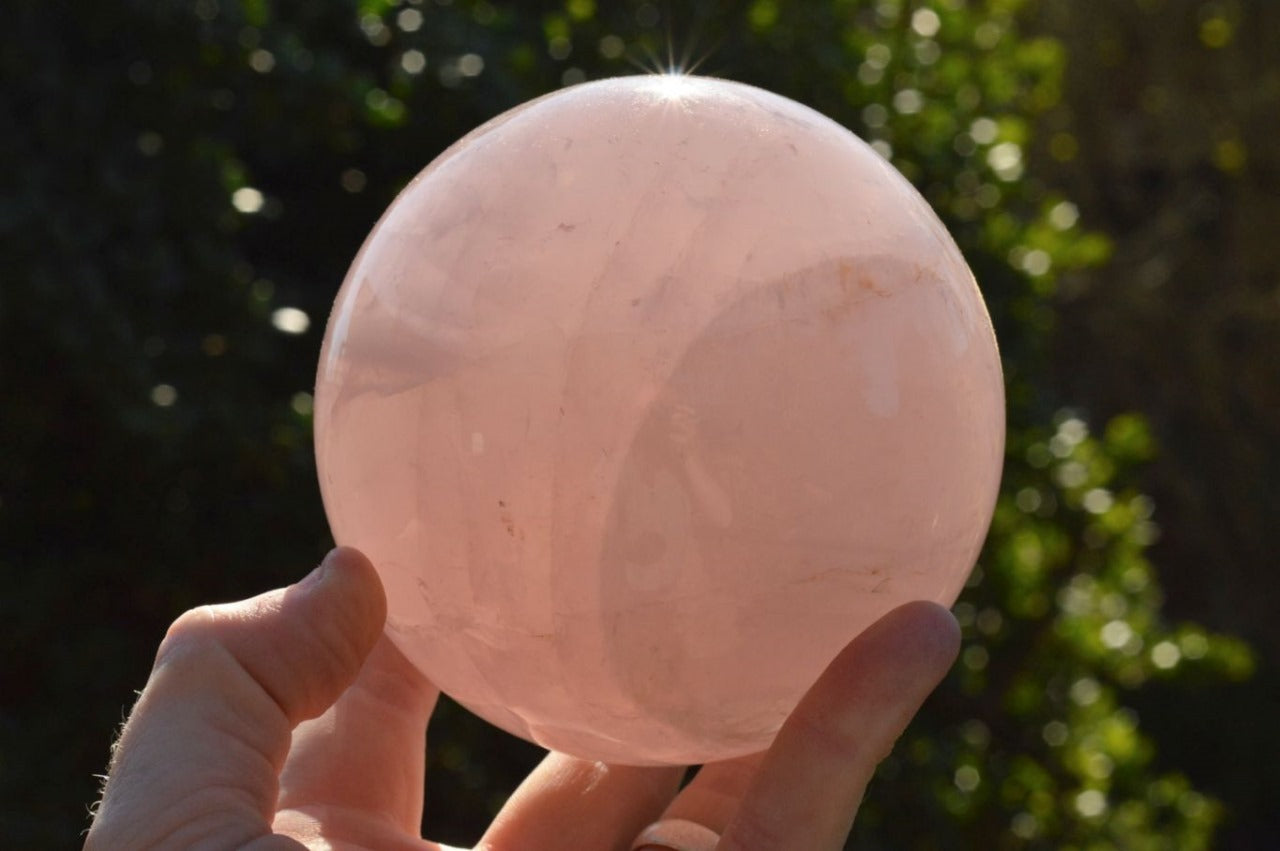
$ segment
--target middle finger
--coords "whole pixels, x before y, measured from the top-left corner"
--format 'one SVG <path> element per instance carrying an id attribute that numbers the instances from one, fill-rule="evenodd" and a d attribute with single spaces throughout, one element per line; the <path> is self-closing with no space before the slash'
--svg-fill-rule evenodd
<path id="1" fill-rule="evenodd" d="M 411 835 L 418 836 L 422 819 L 427 722 L 439 693 L 383 635 L 353 684 L 325 714 L 298 727 L 281 778 L 279 802 L 280 809 L 313 809 L 320 807 L 380 816 Z"/>
<path id="2" fill-rule="evenodd" d="M 765 754 L 761 752 L 729 760 L 708 764 L 702 767 L 686 787 L 681 791 L 662 815 L 662 820 L 685 820 L 700 824 L 722 834 L 744 794 L 755 776 Z"/>
<path id="3" fill-rule="evenodd" d="M 512 796 L 478 846 L 490 851 L 516 851 L 520 849 L 590 849 L 628 851 L 635 836 L 665 808 L 674 794 L 685 769 L 678 767 L 627 767 L 583 760 L 554 752 L 548 755 Z"/>

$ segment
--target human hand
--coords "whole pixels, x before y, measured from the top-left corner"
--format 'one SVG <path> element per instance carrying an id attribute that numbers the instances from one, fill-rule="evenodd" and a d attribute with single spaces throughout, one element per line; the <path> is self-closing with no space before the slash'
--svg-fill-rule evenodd
<path id="1" fill-rule="evenodd" d="M 436 851 L 445 847 L 420 838 L 426 723 L 439 693 L 382 637 L 387 607 L 380 582 L 369 561 L 352 549 L 337 549 L 314 572 L 296 585 L 242 602 L 196 609 L 178 618 L 161 644 L 154 668 L 113 752 L 109 775 L 85 845 L 88 851 L 160 849 L 241 849 L 245 851 L 297 851 L 304 848 Z M 829 851 L 842 847 L 870 776 L 919 706 L 952 664 L 959 645 L 956 621 L 941 606 L 917 601 L 895 610 L 867 630 L 838 655 L 784 725 L 771 749 L 761 754 L 706 766 L 677 794 L 683 769 L 610 766 L 551 753 L 516 791 L 480 841 L 476 851 L 586 851 L 658 847 L 686 851 Z"/>

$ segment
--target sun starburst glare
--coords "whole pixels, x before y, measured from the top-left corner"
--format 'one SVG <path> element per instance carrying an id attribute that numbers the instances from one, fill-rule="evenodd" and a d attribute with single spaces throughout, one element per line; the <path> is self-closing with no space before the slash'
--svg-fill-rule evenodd
<path id="1" fill-rule="evenodd" d="M 650 43 L 641 41 L 638 46 L 644 57 L 629 55 L 626 61 L 650 77 L 650 82 L 642 88 L 657 99 L 674 103 L 687 99 L 699 89 L 699 83 L 707 78 L 694 75 L 713 54 L 719 43 L 713 45 L 696 56 L 700 33 L 697 27 L 690 30 L 684 46 L 677 58 L 674 36 L 668 23 L 666 37 L 666 55 L 661 57 Z"/>
<path id="2" fill-rule="evenodd" d="M 689 31 L 684 47 L 677 59 L 674 36 L 669 21 L 666 33 L 666 54 L 665 59 L 646 41 L 639 43 L 639 49 L 644 53 L 643 58 L 631 54 L 626 60 L 640 71 L 657 76 L 668 77 L 684 77 L 694 75 L 712 55 L 719 46 L 721 39 L 699 55 L 695 55 L 701 34 L 701 28 L 695 24 Z"/>

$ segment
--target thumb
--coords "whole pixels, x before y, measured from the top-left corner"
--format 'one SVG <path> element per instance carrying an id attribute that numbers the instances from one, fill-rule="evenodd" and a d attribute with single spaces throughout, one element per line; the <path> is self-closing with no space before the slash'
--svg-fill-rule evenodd
<path id="1" fill-rule="evenodd" d="M 269 833 L 277 797 L 279 773 L 289 749 L 293 726 L 323 713 L 355 679 L 383 629 L 387 607 L 380 582 L 370 563 L 354 549 L 337 549 L 301 583 L 241 602 L 193 609 L 174 621 L 160 647 L 152 673 L 115 747 L 103 796 L 86 842 L 86 849 L 235 847 Z"/>

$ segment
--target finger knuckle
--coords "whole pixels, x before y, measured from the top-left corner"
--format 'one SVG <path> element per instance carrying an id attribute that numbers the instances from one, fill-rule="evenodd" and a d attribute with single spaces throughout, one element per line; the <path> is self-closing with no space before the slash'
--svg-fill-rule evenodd
<path id="1" fill-rule="evenodd" d="M 758 811 L 748 810 L 739 813 L 730 830 L 724 835 L 716 851 L 774 851 L 779 848 L 786 847 L 786 837 L 775 824 L 763 817 Z"/>

